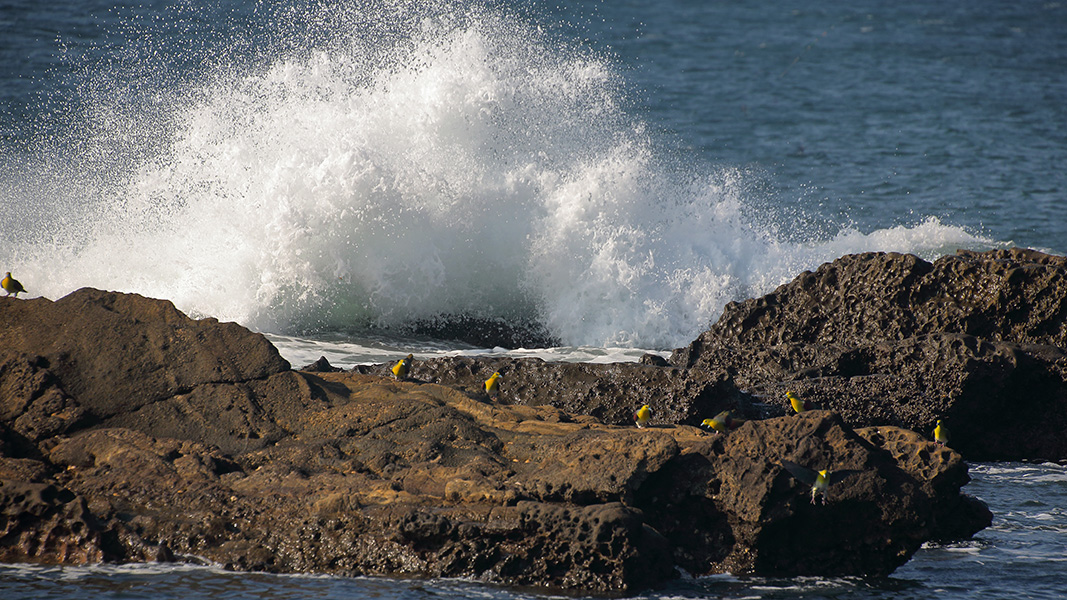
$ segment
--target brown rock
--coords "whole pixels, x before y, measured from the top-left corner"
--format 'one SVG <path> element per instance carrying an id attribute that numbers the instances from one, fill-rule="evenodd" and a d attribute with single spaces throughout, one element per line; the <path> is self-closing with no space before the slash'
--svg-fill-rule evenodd
<path id="1" fill-rule="evenodd" d="M 49 458 L 102 515 L 125 514 L 132 534 L 143 543 L 199 556 L 236 568 L 357 574 L 473 577 L 498 583 L 600 591 L 637 590 L 673 576 L 675 564 L 696 574 L 725 571 L 773 574 L 888 574 L 926 540 L 942 537 L 946 514 L 968 504 L 958 494 L 967 472 L 958 454 L 891 427 L 875 431 L 877 446 L 846 428 L 837 416 L 823 412 L 747 423 L 729 435 L 707 435 L 692 427 L 620 428 L 580 419 L 562 419 L 549 407 L 492 405 L 445 387 L 349 373 L 321 374 L 331 394 L 288 425 L 294 435 L 231 460 L 200 444 L 156 439 L 124 429 L 86 431 L 56 445 Z M 832 491 L 829 505 L 811 506 L 807 489 L 780 469 L 782 458 L 821 467 L 859 469 L 863 473 Z M 955 532 L 969 535 L 989 522 L 973 512 L 958 516 Z M 908 457 L 905 469 L 893 455 Z"/>
<path id="2" fill-rule="evenodd" d="M 484 395 L 484 381 L 494 372 L 501 372 L 499 401 L 503 403 L 552 406 L 570 414 L 588 415 L 601 422 L 619 425 L 633 425 L 633 413 L 644 404 L 652 405 L 655 412 L 652 423 L 697 425 L 727 407 L 752 418 L 761 415 L 758 407 L 752 407 L 748 396 L 739 392 L 725 373 L 662 367 L 655 365 L 626 363 L 604 364 L 582 363 L 550 363 L 537 359 L 449 357 L 414 361 L 409 377 L 414 380 L 459 387 L 471 393 Z M 389 365 L 356 366 L 356 371 L 386 376 Z"/>
<path id="3" fill-rule="evenodd" d="M 115 540 L 111 539 L 88 509 L 84 499 L 67 490 L 51 484 L 0 481 L 0 562 L 31 562 L 77 564 L 94 563 L 114 558 Z"/>
<path id="4" fill-rule="evenodd" d="M 37 371 L 48 370 L 41 384 L 58 381 L 64 393 L 76 399 L 88 418 L 102 419 L 126 413 L 157 401 L 192 391 L 198 385 L 242 382 L 264 378 L 290 368 L 267 339 L 233 323 L 220 323 L 214 319 L 192 320 L 177 310 L 170 302 L 84 288 L 54 302 L 41 298 L 30 300 L 3 299 L 0 303 L 0 345 L 8 356 L 21 354 Z"/>
<path id="5" fill-rule="evenodd" d="M 549 365 L 536 361 L 417 361 L 410 381 L 354 372 L 280 370 L 272 352 L 256 351 L 260 338 L 211 320 L 188 321 L 164 302 L 82 291 L 84 303 L 58 314 L 53 303 L 32 301 L 16 307 L 0 301 L 0 340 L 16 340 L 0 349 L 0 389 L 13 391 L 2 407 L 0 463 L 10 559 L 69 563 L 87 560 L 160 560 L 193 555 L 233 569 L 366 575 L 473 578 L 496 583 L 600 593 L 635 592 L 676 576 L 678 565 L 695 574 L 726 571 L 778 574 L 885 574 L 900 564 L 925 540 L 973 533 L 989 521 L 958 493 L 967 476 L 958 454 L 889 427 L 860 436 L 829 412 L 749 422 L 728 434 L 710 434 L 694 427 L 656 422 L 644 429 L 607 424 L 583 411 L 627 422 L 635 403 L 656 402 L 660 419 L 692 422 L 721 407 L 742 407 L 745 400 L 725 377 L 650 365 Z M 828 505 L 811 505 L 808 490 L 781 469 L 781 460 L 860 472 L 831 490 Z M 125 352 L 122 340 L 64 339 L 61 348 L 21 341 L 32 324 L 71 336 L 112 336 L 86 323 L 111 318 L 137 352 Z M 479 384 L 494 369 L 510 373 L 498 403 L 490 401 Z M 51 408 L 86 412 L 53 425 Z M 225 341 L 252 351 L 249 365 L 235 357 Z M 450 377 L 453 387 L 425 382 Z M 108 373 L 110 394 L 96 368 Z"/>

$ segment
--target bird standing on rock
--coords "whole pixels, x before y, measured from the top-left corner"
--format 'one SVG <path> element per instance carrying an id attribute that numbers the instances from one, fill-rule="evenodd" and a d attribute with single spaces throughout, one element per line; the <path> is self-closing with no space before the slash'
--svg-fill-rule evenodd
<path id="1" fill-rule="evenodd" d="M 484 385 L 486 393 L 493 399 L 495 400 L 498 394 L 499 388 L 498 380 L 501 376 L 499 372 L 494 372 L 489 379 L 485 381 Z"/>
<path id="2" fill-rule="evenodd" d="M 0 282 L 0 286 L 6 291 L 8 296 L 13 294 L 17 298 L 18 293 L 26 291 L 20 282 L 11 276 L 11 272 L 7 272 L 5 277 Z"/>
<path id="3" fill-rule="evenodd" d="M 648 425 L 653 414 L 653 411 L 649 405 L 645 404 L 635 412 L 633 416 L 635 423 L 638 428 L 642 428 Z"/>
<path id="4" fill-rule="evenodd" d="M 800 481 L 811 486 L 811 503 L 815 504 L 816 497 L 821 496 L 822 504 L 826 505 L 826 496 L 829 486 L 839 482 L 850 475 L 859 471 L 847 470 L 831 471 L 827 469 L 816 471 L 784 459 L 781 464 L 791 475 Z"/>
<path id="5" fill-rule="evenodd" d="M 949 440 L 949 433 L 947 428 L 942 423 L 942 419 L 938 419 L 935 427 L 933 431 L 935 442 L 941 446 L 946 446 Z"/>
<path id="6" fill-rule="evenodd" d="M 724 410 L 712 418 L 702 420 L 702 425 L 717 432 L 727 432 L 739 426 L 745 421 L 732 418 L 730 410 Z"/>
<path id="7" fill-rule="evenodd" d="M 796 397 L 796 395 L 791 391 L 787 391 L 786 396 L 795 412 L 799 414 L 800 413 L 815 409 L 816 407 L 811 401 L 803 401 Z"/>
<path id="8" fill-rule="evenodd" d="M 400 380 L 406 378 L 410 370 L 411 362 L 413 359 L 413 355 L 409 354 L 405 358 L 401 360 L 392 367 L 392 371 L 394 378 Z"/>

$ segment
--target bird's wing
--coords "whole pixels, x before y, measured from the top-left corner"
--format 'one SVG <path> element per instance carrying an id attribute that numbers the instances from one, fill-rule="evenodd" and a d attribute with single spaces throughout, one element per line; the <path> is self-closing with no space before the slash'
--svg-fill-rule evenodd
<path id="1" fill-rule="evenodd" d="M 722 423 L 726 423 L 730 417 L 730 410 L 724 410 L 716 415 L 713 419 L 714 421 Z"/>
<path id="2" fill-rule="evenodd" d="M 816 481 L 818 474 L 817 472 L 813 470 L 787 460 L 782 460 L 781 463 L 784 468 L 794 477 L 806 484 L 813 485 Z"/>
<path id="3" fill-rule="evenodd" d="M 836 471 L 832 471 L 828 474 L 827 481 L 830 486 L 841 481 L 851 475 L 862 472 L 858 470 L 840 470 Z"/>

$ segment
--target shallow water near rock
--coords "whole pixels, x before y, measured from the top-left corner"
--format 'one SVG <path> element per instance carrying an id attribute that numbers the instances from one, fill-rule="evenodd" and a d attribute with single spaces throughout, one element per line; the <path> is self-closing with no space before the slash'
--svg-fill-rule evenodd
<path id="1" fill-rule="evenodd" d="M 994 513 L 994 524 L 970 541 L 940 546 L 929 544 L 890 577 L 877 579 L 800 577 L 796 578 L 760 578 L 723 575 L 695 579 L 683 578 L 662 589 L 631 597 L 645 599 L 799 599 L 830 598 L 862 600 L 886 598 L 919 599 L 1021 598 L 1044 599 L 1063 598 L 1067 590 L 1067 467 L 1055 464 L 985 463 L 971 466 L 972 481 L 964 490 L 986 502 Z M 446 580 L 403 580 L 228 572 L 215 567 L 173 564 L 76 567 L 0 565 L 0 590 L 5 597 L 32 600 L 71 600 L 89 597 L 105 599 L 141 598 L 194 600 L 295 599 L 303 598 L 363 600 L 377 598 L 416 600 L 476 598 L 503 600 L 571 597 L 562 595 L 508 590 L 466 581 Z"/>

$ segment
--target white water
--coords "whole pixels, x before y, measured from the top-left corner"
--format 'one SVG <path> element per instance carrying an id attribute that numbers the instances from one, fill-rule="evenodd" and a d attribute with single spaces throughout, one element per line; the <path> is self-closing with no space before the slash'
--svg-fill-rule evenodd
<path id="1" fill-rule="evenodd" d="M 193 78 L 170 73 L 167 86 L 154 87 L 113 72 L 100 73 L 86 88 L 87 113 L 76 127 L 83 141 L 31 159 L 30 170 L 49 178 L 55 199 L 41 209 L 39 181 L 9 185 L 0 216 L 19 224 L 14 235 L 0 241 L 0 255 L 32 294 L 56 298 L 85 285 L 171 299 L 180 309 L 282 334 L 387 328 L 445 313 L 539 321 L 569 346 L 668 348 L 685 344 L 717 317 L 726 302 L 765 293 L 801 272 L 844 254 L 872 250 L 914 252 L 928 257 L 992 243 L 934 218 L 919 219 L 911 226 L 860 233 L 843 224 L 832 235 L 794 230 L 772 199 L 758 197 L 757 174 L 680 162 L 637 115 L 623 73 L 612 60 L 545 31 L 536 23 L 496 9 L 466 6 L 419 12 L 403 3 L 383 3 L 375 10 L 345 16 L 353 27 L 333 29 L 327 39 L 264 50 L 260 61 L 234 61 L 225 56 Z"/>

